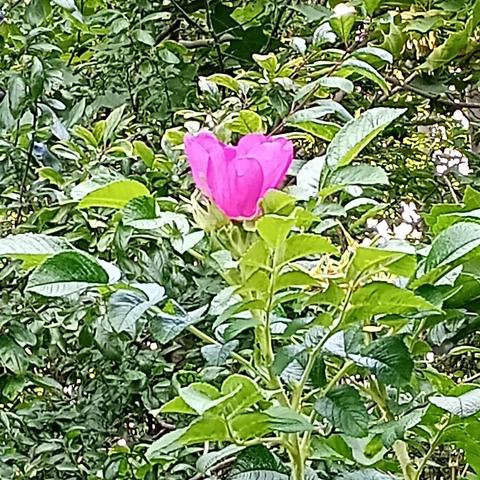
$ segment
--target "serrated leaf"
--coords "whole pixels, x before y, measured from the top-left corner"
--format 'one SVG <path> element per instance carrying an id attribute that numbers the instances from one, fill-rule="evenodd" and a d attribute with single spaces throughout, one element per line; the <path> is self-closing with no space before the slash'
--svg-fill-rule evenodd
<path id="1" fill-rule="evenodd" d="M 242 110 L 236 115 L 235 119 L 227 123 L 226 126 L 233 132 L 245 135 L 249 133 L 262 132 L 264 131 L 263 122 L 261 117 L 257 113 L 250 110 Z"/>
<path id="2" fill-rule="evenodd" d="M 213 467 L 219 463 L 223 460 L 235 455 L 247 447 L 234 445 L 230 445 L 218 451 L 209 452 L 203 455 L 197 460 L 196 467 L 199 472 L 204 474 Z"/>
<path id="3" fill-rule="evenodd" d="M 288 476 L 285 468 L 276 456 L 263 445 L 257 445 L 252 447 L 248 447 L 239 454 L 235 463 L 230 473 L 229 480 L 288 480 Z"/>
<path id="4" fill-rule="evenodd" d="M 288 433 L 299 433 L 312 430 L 313 427 L 306 417 L 287 407 L 277 406 L 264 411 L 263 413 L 269 417 L 269 423 L 273 431 Z"/>
<path id="5" fill-rule="evenodd" d="M 314 405 L 315 411 L 320 415 L 328 420 L 335 428 L 348 435 L 354 437 L 363 437 L 367 435 L 369 422 L 370 418 L 367 410 L 357 390 L 353 386 L 344 385 L 332 390 L 324 397 L 317 400 Z"/>
<path id="6" fill-rule="evenodd" d="M 431 249 L 425 262 L 425 274 L 437 268 L 455 263 L 474 250 L 480 245 L 480 225 L 472 222 L 459 222 L 443 231 L 433 240 Z"/>
<path id="7" fill-rule="evenodd" d="M 358 289 L 352 296 L 351 303 L 351 307 L 348 313 L 348 320 L 353 321 L 358 320 L 362 322 L 376 315 L 397 314 L 402 315 L 406 315 L 417 312 L 439 312 L 440 310 L 432 304 L 428 302 L 422 297 L 416 295 L 410 291 L 386 282 L 372 282 Z"/>
<path id="8" fill-rule="evenodd" d="M 149 308 L 160 302 L 165 296 L 165 289 L 157 284 L 152 283 L 148 284 L 131 284 L 132 290 L 119 290 L 113 293 L 109 300 L 109 309 L 108 314 L 109 320 L 109 324 L 117 333 L 122 332 L 126 332 L 134 336 L 136 331 L 136 326 L 137 322 Z"/>
<path id="9" fill-rule="evenodd" d="M 195 324 L 202 320 L 204 313 L 208 310 L 208 305 L 207 305 L 191 312 L 185 312 L 181 314 L 175 315 L 168 314 L 164 312 L 158 314 L 150 321 L 150 328 L 155 339 L 162 344 L 166 344 L 170 342 L 191 325 Z"/>
<path id="10" fill-rule="evenodd" d="M 329 185 L 337 185 L 341 186 L 350 185 L 388 185 L 389 181 L 386 173 L 383 168 L 376 166 L 362 164 L 360 165 L 347 166 L 336 170 L 329 180 Z"/>
<path id="11" fill-rule="evenodd" d="M 210 417 L 200 418 L 192 423 L 179 438 L 179 442 L 184 445 L 188 445 L 207 442 L 207 441 L 216 442 L 228 441 L 230 437 L 228 431 L 225 421 L 221 417 L 208 416 Z"/>
<path id="12" fill-rule="evenodd" d="M 38 234 L 27 233 L 23 234 L 11 235 L 4 238 L 0 239 L 0 256 L 5 256 L 23 260 L 25 266 L 29 267 L 36 266 L 42 262 L 48 257 L 64 251 L 75 250 L 64 238 Z"/>
<path id="13" fill-rule="evenodd" d="M 300 121 L 289 122 L 288 125 L 301 130 L 322 139 L 327 141 L 331 141 L 340 128 L 337 124 L 331 122 L 315 120 L 306 120 Z"/>
<path id="14" fill-rule="evenodd" d="M 262 217 L 257 221 L 256 226 L 257 231 L 262 239 L 272 248 L 275 249 L 284 242 L 294 225 L 294 219 L 274 215 L 267 215 Z"/>
<path id="15" fill-rule="evenodd" d="M 116 180 L 85 195 L 78 204 L 79 209 L 94 207 L 117 208 L 122 208 L 128 204 L 133 198 L 145 196 L 149 196 L 150 193 L 145 185 L 135 180 Z"/>
<path id="16" fill-rule="evenodd" d="M 331 254 L 338 254 L 338 249 L 332 244 L 330 240 L 319 235 L 311 234 L 296 234 L 287 239 L 285 243 L 285 249 L 280 261 L 282 263 L 287 263 L 296 260 L 314 255 Z"/>
<path id="17" fill-rule="evenodd" d="M 399 480 L 399 478 L 384 473 L 376 470 L 370 469 L 362 470 L 352 472 L 344 473 L 334 479 L 338 480 Z"/>
<path id="18" fill-rule="evenodd" d="M 320 88 L 327 88 L 338 89 L 343 91 L 348 94 L 353 92 L 354 88 L 354 84 L 349 80 L 343 77 L 329 76 L 331 77 L 323 77 L 308 84 L 299 89 L 294 98 L 295 101 L 300 101 L 315 91 Z"/>
<path id="19" fill-rule="evenodd" d="M 388 91 L 388 85 L 382 75 L 372 66 L 368 63 L 364 61 L 354 58 L 349 58 L 343 62 L 342 66 L 337 70 L 337 74 L 343 76 L 349 76 L 353 74 L 357 74 L 366 78 L 377 84 L 386 94 Z"/>
<path id="20" fill-rule="evenodd" d="M 202 346 L 201 351 L 202 355 L 207 362 L 208 365 L 213 366 L 222 366 L 226 364 L 228 359 L 238 346 L 239 344 L 238 340 L 235 340 L 224 343 L 226 344 L 210 345 Z"/>
<path id="21" fill-rule="evenodd" d="M 101 285 L 105 285 L 110 282 L 110 278 L 106 270 L 92 256 L 79 252 L 62 252 L 48 258 L 33 272 L 29 279 L 26 290 L 49 297 L 60 297 L 84 290 L 90 287 Z"/>
<path id="22" fill-rule="evenodd" d="M 464 418 L 477 414 L 480 410 L 480 389 L 477 388 L 458 396 L 434 396 L 429 398 L 430 402 L 440 408 L 454 415 Z"/>
<path id="23" fill-rule="evenodd" d="M 399 387 L 406 385 L 410 382 L 413 369 L 413 363 L 408 349 L 403 341 L 397 337 L 382 337 L 371 344 L 360 354 L 352 354 L 348 357 L 358 365 L 368 368 L 380 381 L 388 385 Z"/>
<path id="24" fill-rule="evenodd" d="M 327 148 L 326 159 L 328 165 L 333 168 L 339 168 L 347 165 L 382 131 L 392 122 L 404 113 L 407 109 L 400 109 L 380 107 L 368 110 L 358 117 L 344 125 L 334 138 Z"/>

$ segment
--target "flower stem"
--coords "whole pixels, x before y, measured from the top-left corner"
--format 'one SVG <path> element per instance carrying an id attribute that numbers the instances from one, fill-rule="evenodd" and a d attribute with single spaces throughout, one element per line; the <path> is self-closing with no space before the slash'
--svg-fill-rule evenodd
<path id="1" fill-rule="evenodd" d="M 293 446 L 289 450 L 289 454 L 291 465 L 292 471 L 291 480 L 304 480 L 305 476 L 305 460 L 303 452 L 300 438 L 300 434 L 295 434 Z"/>

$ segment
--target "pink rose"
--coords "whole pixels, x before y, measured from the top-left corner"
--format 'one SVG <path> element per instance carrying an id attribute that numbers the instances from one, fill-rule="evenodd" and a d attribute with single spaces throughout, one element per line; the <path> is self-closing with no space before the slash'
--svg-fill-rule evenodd
<path id="1" fill-rule="evenodd" d="M 269 189 L 276 189 L 281 185 L 293 160 L 293 143 L 285 138 L 268 136 L 255 133 L 249 134 L 240 139 L 236 147 L 223 144 L 211 132 L 202 132 L 196 135 L 186 134 L 184 142 L 186 155 L 197 187 L 228 217 L 236 220 L 251 219 L 260 214 L 259 202 L 266 194 Z"/>

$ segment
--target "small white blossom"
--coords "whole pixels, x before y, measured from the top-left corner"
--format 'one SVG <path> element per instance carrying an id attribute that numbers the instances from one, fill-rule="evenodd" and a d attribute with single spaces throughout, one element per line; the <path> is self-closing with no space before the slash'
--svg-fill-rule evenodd
<path id="1" fill-rule="evenodd" d="M 118 440 L 117 443 L 118 446 L 125 447 L 127 446 L 127 441 L 123 438 L 122 438 Z"/>
<path id="2" fill-rule="evenodd" d="M 390 229 L 388 224 L 384 219 L 377 224 L 376 228 L 377 232 L 381 237 L 385 239 L 389 239 L 390 237 Z"/>
<path id="3" fill-rule="evenodd" d="M 402 223 L 399 225 L 394 227 L 394 232 L 395 238 L 402 240 L 405 240 L 412 231 L 413 229 L 412 225 L 408 223 Z"/>
<path id="4" fill-rule="evenodd" d="M 458 172 L 462 175 L 466 176 L 470 174 L 471 172 L 471 170 L 469 166 L 468 160 L 465 160 L 467 161 L 461 163 L 458 167 Z"/>
<path id="5" fill-rule="evenodd" d="M 461 124 L 461 125 L 464 129 L 468 129 L 470 125 L 470 123 L 468 119 L 465 115 L 462 110 L 458 109 L 453 113 L 452 118 Z"/>
<path id="6" fill-rule="evenodd" d="M 415 240 L 420 240 L 422 237 L 422 232 L 416 229 L 415 229 L 411 232 L 410 237 Z"/>
<path id="7" fill-rule="evenodd" d="M 407 203 L 402 201 L 401 204 L 402 209 L 402 213 L 401 215 L 403 220 L 408 223 L 413 224 L 418 223 L 420 219 L 420 217 L 417 212 L 415 203 L 411 202 Z"/>
<path id="8" fill-rule="evenodd" d="M 356 13 L 356 10 L 354 6 L 346 3 L 341 3 L 335 6 L 333 11 L 335 16 L 338 17 L 346 16 L 348 15 L 352 15 Z"/>

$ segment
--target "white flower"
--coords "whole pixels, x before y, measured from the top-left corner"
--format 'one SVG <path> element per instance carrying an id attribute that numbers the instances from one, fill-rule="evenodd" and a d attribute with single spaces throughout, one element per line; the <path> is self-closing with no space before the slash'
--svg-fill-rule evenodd
<path id="1" fill-rule="evenodd" d="M 389 239 L 390 237 L 390 231 L 388 223 L 384 220 L 383 220 L 377 224 L 376 228 L 377 232 L 381 237 L 385 239 Z"/>
<path id="2" fill-rule="evenodd" d="M 469 166 L 468 160 L 464 159 L 466 160 L 459 164 L 458 169 L 458 173 L 465 176 L 469 175 L 471 172 L 471 170 Z"/>
<path id="3" fill-rule="evenodd" d="M 335 16 L 338 17 L 346 16 L 348 15 L 352 15 L 356 13 L 356 10 L 354 6 L 346 3 L 341 3 L 335 6 L 333 11 Z"/>
<path id="4" fill-rule="evenodd" d="M 394 234 L 396 238 L 401 240 L 405 240 L 410 233 L 412 232 L 413 228 L 411 224 L 407 223 L 402 223 L 399 225 L 394 227 Z"/>
<path id="5" fill-rule="evenodd" d="M 127 441 L 123 438 L 122 438 L 117 441 L 117 445 L 121 446 L 122 447 L 126 447 L 127 445 Z"/>
<path id="6" fill-rule="evenodd" d="M 418 223 L 420 219 L 420 217 L 417 212 L 415 203 L 410 201 L 407 205 L 407 203 L 402 201 L 401 203 L 402 209 L 403 210 L 401 215 L 403 220 L 408 223 Z"/>
<path id="7" fill-rule="evenodd" d="M 438 175 L 442 175 L 445 174 L 448 169 L 449 168 L 445 165 L 437 165 L 436 168 L 436 172 Z"/>
<path id="8" fill-rule="evenodd" d="M 373 229 L 377 226 L 379 222 L 378 220 L 373 218 L 368 218 L 370 219 L 367 219 L 366 225 L 368 229 Z"/>
<path id="9" fill-rule="evenodd" d="M 461 124 L 461 125 L 464 129 L 468 129 L 470 125 L 470 123 L 468 119 L 464 114 L 462 110 L 458 109 L 453 113 L 452 118 Z"/>
<path id="10" fill-rule="evenodd" d="M 415 229 L 411 232 L 410 236 L 412 239 L 419 240 L 422 238 L 422 232 L 416 229 Z"/>

